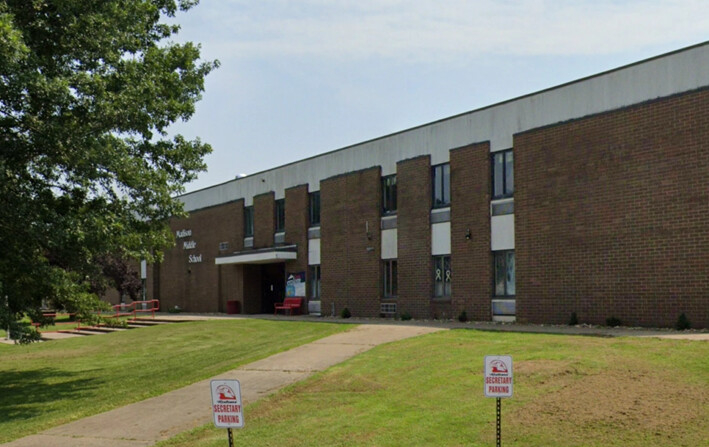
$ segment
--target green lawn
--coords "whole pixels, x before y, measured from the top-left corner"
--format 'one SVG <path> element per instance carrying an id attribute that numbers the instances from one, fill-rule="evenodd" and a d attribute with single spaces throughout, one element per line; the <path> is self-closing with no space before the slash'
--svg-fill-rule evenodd
<path id="1" fill-rule="evenodd" d="M 502 402 L 502 445 L 523 447 L 576 446 L 706 446 L 709 438 L 709 342 L 631 338 L 600 338 L 573 336 L 497 333 L 456 330 L 443 332 L 378 347 L 245 408 L 245 429 L 235 431 L 235 445 L 262 446 L 495 446 L 495 400 L 483 397 L 482 371 L 484 355 L 513 355 L 515 375 L 515 396 Z M 226 430 L 207 425 L 164 442 L 160 446 L 191 447 L 226 446 Z"/>
<path id="2" fill-rule="evenodd" d="M 274 322 L 255 320 L 217 320 L 174 324 L 22 346 L 0 345 L 0 443 L 41 431 L 64 423 L 167 392 L 276 353 L 352 327 L 329 324 L 296 322 Z"/>

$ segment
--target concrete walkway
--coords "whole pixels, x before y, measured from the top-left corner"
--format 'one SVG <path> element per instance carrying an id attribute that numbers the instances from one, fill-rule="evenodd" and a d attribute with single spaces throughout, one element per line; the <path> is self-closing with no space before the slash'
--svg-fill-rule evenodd
<path id="1" fill-rule="evenodd" d="M 91 446 L 112 447 L 138 447 L 151 446 L 158 442 L 211 421 L 211 399 L 209 381 L 213 379 L 236 379 L 240 381 L 243 402 L 251 403 L 287 385 L 294 383 L 383 343 L 391 342 L 442 330 L 435 327 L 395 325 L 360 325 L 347 332 L 336 334 L 244 366 L 217 376 L 165 394 L 104 413 L 89 417 L 2 445 L 8 447 L 87 447 Z"/>

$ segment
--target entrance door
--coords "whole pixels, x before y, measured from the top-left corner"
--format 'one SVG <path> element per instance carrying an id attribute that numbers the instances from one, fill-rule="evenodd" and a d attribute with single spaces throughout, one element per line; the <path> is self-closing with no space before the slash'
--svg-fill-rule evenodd
<path id="1" fill-rule="evenodd" d="M 264 264 L 262 267 L 262 285 L 261 313 L 274 313 L 274 303 L 283 302 L 285 297 L 285 263 L 275 263 L 273 264 Z"/>

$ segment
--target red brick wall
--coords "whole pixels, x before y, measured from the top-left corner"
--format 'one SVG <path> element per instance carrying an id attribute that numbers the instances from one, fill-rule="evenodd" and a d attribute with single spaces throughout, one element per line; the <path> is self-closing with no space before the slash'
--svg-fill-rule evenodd
<path id="1" fill-rule="evenodd" d="M 492 275 L 490 213 L 490 145 L 486 142 L 463 147 L 450 151 L 451 176 L 451 232 L 452 308 L 455 318 L 464 310 L 469 319 L 478 320 L 491 320 Z M 464 236 L 470 231 L 470 240 Z"/>
<path id="2" fill-rule="evenodd" d="M 574 311 L 581 322 L 604 323 L 606 318 L 614 317 L 629 325 L 672 326 L 683 311 L 696 327 L 709 327 L 709 289 L 707 279 L 709 269 L 709 91 L 702 91 L 661 100 L 524 133 L 515 137 L 515 176 L 517 299 L 517 318 L 523 321 L 565 323 Z"/>
<path id="3" fill-rule="evenodd" d="M 258 195 L 253 198 L 254 220 L 254 243 L 253 248 L 258 248 L 273 247 L 274 243 L 275 223 L 275 200 L 273 192 L 270 192 Z"/>
<path id="4" fill-rule="evenodd" d="M 309 215 L 309 198 L 307 185 L 302 185 L 286 189 L 285 194 L 285 240 L 288 245 L 293 244 L 297 245 L 297 260 L 286 262 L 286 274 L 290 273 L 305 272 L 307 276 L 308 266 L 308 237 Z"/>
<path id="5" fill-rule="evenodd" d="M 176 244 L 172 249 L 166 250 L 163 263 L 158 267 L 161 307 L 164 311 L 177 305 L 184 310 L 198 312 L 215 312 L 220 310 L 219 285 L 220 285 L 219 270 L 215 263 L 215 257 L 226 253 L 219 251 L 219 242 L 228 242 L 230 247 L 239 247 L 243 242 L 243 216 L 243 200 L 192 212 L 188 218 L 174 219 L 169 223 L 174 235 L 179 230 L 191 230 L 191 236 L 176 239 Z M 201 262 L 189 263 L 189 255 L 197 256 L 201 255 Z M 184 243 L 195 242 L 194 248 L 186 248 Z"/>
<path id="6" fill-rule="evenodd" d="M 408 313 L 415 318 L 429 318 L 432 312 L 431 301 L 433 291 L 431 233 L 430 215 L 432 189 L 430 155 L 397 162 L 397 240 L 398 262 L 398 285 L 399 293 L 397 309 L 399 314 Z"/>
<path id="7" fill-rule="evenodd" d="M 371 316 L 379 314 L 379 300 L 382 293 L 380 282 L 381 272 L 380 210 L 381 206 L 381 169 L 376 167 L 327 179 L 321 182 L 321 277 L 322 313 L 327 316 L 331 311 L 331 304 L 335 302 L 335 311 L 338 316 L 344 307 L 348 307 L 353 316 Z M 369 238 L 366 231 L 368 222 Z"/>

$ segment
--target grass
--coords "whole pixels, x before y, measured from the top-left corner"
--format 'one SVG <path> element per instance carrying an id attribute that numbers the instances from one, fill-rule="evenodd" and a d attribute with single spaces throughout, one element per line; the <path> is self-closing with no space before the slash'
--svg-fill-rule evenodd
<path id="1" fill-rule="evenodd" d="M 245 429 L 234 431 L 236 445 L 263 446 L 487 446 L 495 444 L 495 400 L 483 397 L 482 371 L 484 355 L 507 354 L 514 356 L 515 393 L 513 398 L 502 400 L 502 433 L 504 446 L 588 446 L 592 447 L 621 446 L 637 447 L 691 445 L 706 445 L 709 433 L 709 342 L 631 338 L 597 338 L 573 336 L 491 333 L 458 330 L 443 332 L 378 347 L 245 408 Z M 214 447 L 226 445 L 226 430 L 207 425 L 159 444 L 163 447 Z"/>
<path id="2" fill-rule="evenodd" d="M 205 379 L 247 363 L 352 327 L 318 323 L 261 321 L 257 320 L 221 320 L 166 325 L 86 337 L 75 338 L 25 346 L 0 345 L 0 443 L 5 442 L 81 418 L 144 399 Z"/>

